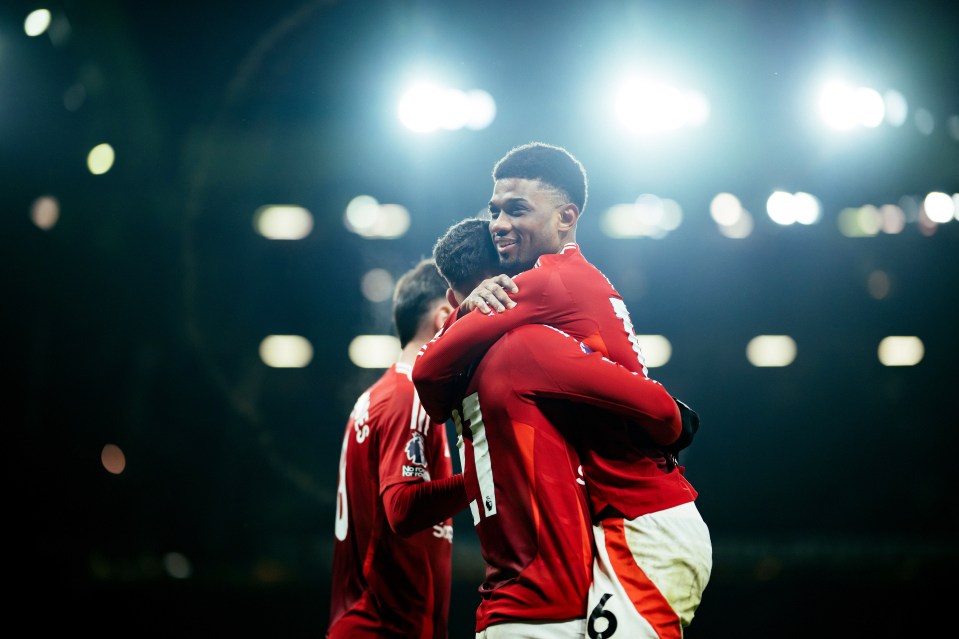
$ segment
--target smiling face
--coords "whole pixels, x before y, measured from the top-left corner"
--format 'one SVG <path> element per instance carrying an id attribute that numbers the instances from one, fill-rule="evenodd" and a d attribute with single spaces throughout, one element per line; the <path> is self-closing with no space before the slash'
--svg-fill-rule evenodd
<path id="1" fill-rule="evenodd" d="M 531 268 L 541 255 L 559 252 L 565 243 L 575 241 L 575 225 L 580 212 L 575 204 L 566 202 L 560 191 L 537 180 L 518 178 L 503 178 L 494 182 L 494 191 L 488 206 L 492 217 L 489 228 L 500 259 L 500 265 L 511 275 Z"/>

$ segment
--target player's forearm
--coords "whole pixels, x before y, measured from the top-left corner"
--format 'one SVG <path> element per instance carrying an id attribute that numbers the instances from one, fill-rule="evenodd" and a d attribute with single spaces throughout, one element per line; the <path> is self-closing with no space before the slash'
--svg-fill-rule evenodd
<path id="1" fill-rule="evenodd" d="M 400 536 L 408 536 L 444 521 L 467 506 L 466 492 L 462 473 L 445 479 L 432 481 L 394 484 L 385 489 L 383 496 L 384 509 L 391 528 Z"/>
<path id="2" fill-rule="evenodd" d="M 597 353 L 585 354 L 574 341 L 556 343 L 557 348 L 548 353 L 530 354 L 537 359 L 550 380 L 549 384 L 537 390 L 537 394 L 589 404 L 626 418 L 645 431 L 654 442 L 660 445 L 667 445 L 676 440 L 682 429 L 682 419 L 675 401 L 662 385 L 603 357 Z"/>

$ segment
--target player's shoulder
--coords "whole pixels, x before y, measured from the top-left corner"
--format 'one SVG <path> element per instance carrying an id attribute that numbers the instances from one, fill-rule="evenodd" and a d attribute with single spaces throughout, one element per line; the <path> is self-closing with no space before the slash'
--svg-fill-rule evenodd
<path id="1" fill-rule="evenodd" d="M 394 412 L 405 412 L 414 401 L 415 389 L 411 379 L 411 367 L 407 365 L 395 364 L 389 368 L 369 390 L 371 411 L 381 414 L 386 414 Z"/>
<path id="2" fill-rule="evenodd" d="M 545 266 L 552 267 L 562 267 L 585 261 L 577 243 L 568 243 L 563 246 L 559 252 L 555 253 L 541 255 L 537 261 L 534 270 Z"/>

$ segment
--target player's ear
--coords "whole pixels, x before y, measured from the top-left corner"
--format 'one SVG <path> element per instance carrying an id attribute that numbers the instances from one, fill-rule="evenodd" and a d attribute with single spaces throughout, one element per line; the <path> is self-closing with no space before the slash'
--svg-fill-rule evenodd
<path id="1" fill-rule="evenodd" d="M 446 299 L 450 306 L 455 309 L 459 306 L 452 288 L 448 288 L 446 294 Z"/>
<path id="2" fill-rule="evenodd" d="M 574 228 L 580 216 L 580 212 L 576 204 L 572 203 L 566 203 L 559 212 L 560 218 L 560 230 L 567 231 Z"/>
<path id="3" fill-rule="evenodd" d="M 433 326 L 434 334 L 440 331 L 448 318 L 453 312 L 453 308 L 449 305 L 445 303 L 440 303 L 436 308 L 433 314 Z"/>

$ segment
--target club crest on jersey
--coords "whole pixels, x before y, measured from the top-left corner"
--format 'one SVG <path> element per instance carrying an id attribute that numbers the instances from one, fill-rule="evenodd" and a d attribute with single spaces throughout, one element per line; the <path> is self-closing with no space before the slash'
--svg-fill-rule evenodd
<path id="1" fill-rule="evenodd" d="M 402 475 L 405 477 L 422 477 L 429 481 L 429 474 L 426 468 L 427 462 L 425 452 L 425 439 L 420 432 L 414 431 L 409 442 L 407 444 L 405 450 L 407 458 L 411 464 L 402 466 Z"/>
<path id="2" fill-rule="evenodd" d="M 422 434 L 418 432 L 413 432 L 410 440 L 407 444 L 405 450 L 408 460 L 414 465 L 425 468 L 427 464 L 425 453 L 425 440 Z"/>

